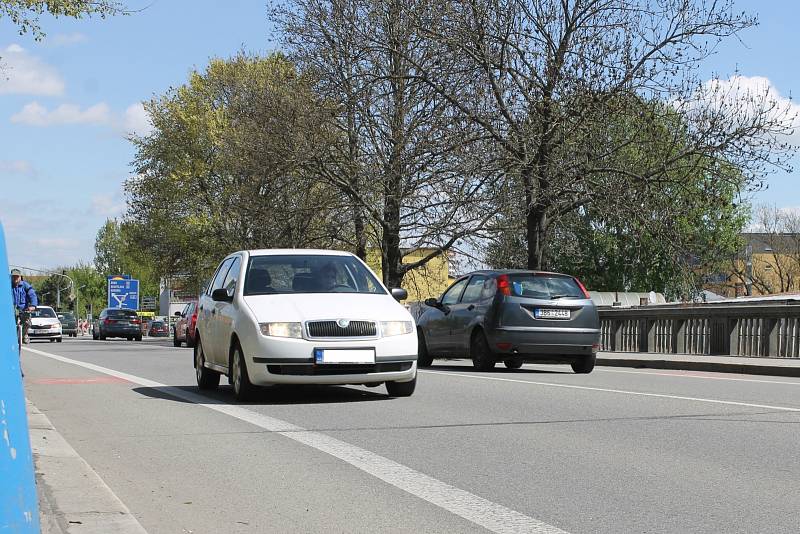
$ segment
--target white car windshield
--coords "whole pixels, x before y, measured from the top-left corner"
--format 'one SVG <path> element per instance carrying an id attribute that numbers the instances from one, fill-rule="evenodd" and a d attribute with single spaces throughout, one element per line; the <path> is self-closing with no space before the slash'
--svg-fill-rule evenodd
<path id="1" fill-rule="evenodd" d="M 373 274 L 358 260 L 351 256 L 317 255 L 271 255 L 251 257 L 245 281 L 244 296 L 280 293 L 350 293 L 387 294 Z"/>
<path id="2" fill-rule="evenodd" d="M 56 318 L 56 314 L 52 309 L 48 308 L 38 308 L 29 314 L 33 318 Z"/>

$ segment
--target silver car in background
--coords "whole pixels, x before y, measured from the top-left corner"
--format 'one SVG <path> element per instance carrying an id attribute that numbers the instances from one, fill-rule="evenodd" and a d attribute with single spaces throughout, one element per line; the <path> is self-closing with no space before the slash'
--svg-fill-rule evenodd
<path id="1" fill-rule="evenodd" d="M 425 301 L 427 308 L 417 320 L 419 345 L 418 366 L 429 366 L 436 357 L 460 358 L 469 355 L 475 368 L 484 371 L 492 369 L 498 361 L 503 361 L 508 368 L 518 368 L 524 363 L 570 363 L 575 373 L 590 373 L 594 368 L 600 335 L 600 322 L 596 307 L 582 283 L 573 276 L 558 273 L 517 270 L 481 270 L 458 278 L 438 299 L 430 298 Z"/>

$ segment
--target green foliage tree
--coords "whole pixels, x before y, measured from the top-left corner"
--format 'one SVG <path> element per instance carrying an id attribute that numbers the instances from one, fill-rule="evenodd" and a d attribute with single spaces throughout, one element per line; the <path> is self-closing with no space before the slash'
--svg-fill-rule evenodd
<path id="1" fill-rule="evenodd" d="M 134 164 L 138 175 L 126 183 L 129 200 L 126 224 L 130 224 L 137 244 L 151 256 L 162 273 L 187 277 L 189 284 L 199 287 L 222 256 L 242 248 L 329 246 L 340 241 L 346 231 L 341 211 L 343 200 L 339 192 L 313 176 L 305 166 L 332 137 L 320 120 L 328 111 L 325 104 L 314 96 L 310 79 L 279 53 L 263 58 L 240 54 L 229 60 L 212 60 L 204 72 L 194 72 L 187 83 L 145 104 L 155 129 L 148 137 L 133 139 L 137 152 Z"/>
<path id="2" fill-rule="evenodd" d="M 160 285 L 160 272 L 149 252 L 142 247 L 138 239 L 139 233 L 134 223 L 121 222 L 110 218 L 98 232 L 95 243 L 95 270 L 102 278 L 104 286 L 108 275 L 130 274 L 132 278 L 139 280 L 139 289 L 140 295 L 158 296 Z"/>
<path id="3" fill-rule="evenodd" d="M 81 18 L 95 15 L 103 18 L 113 15 L 125 13 L 123 4 L 112 0 L 0 0 L 0 19 L 6 18 L 10 20 L 13 25 L 17 27 L 20 34 L 31 33 L 38 40 L 42 39 L 45 35 L 40 26 L 40 17 L 46 13 L 54 17 Z"/>

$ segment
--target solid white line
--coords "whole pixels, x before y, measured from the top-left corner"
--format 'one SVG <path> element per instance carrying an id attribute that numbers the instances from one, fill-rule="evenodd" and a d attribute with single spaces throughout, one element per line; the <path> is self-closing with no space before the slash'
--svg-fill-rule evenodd
<path id="1" fill-rule="evenodd" d="M 233 417 L 271 432 L 277 433 L 337 458 L 387 483 L 496 533 L 567 534 L 563 530 L 448 484 L 379 455 L 324 434 L 308 430 L 293 424 L 238 406 L 226 404 L 209 404 L 207 397 L 123 372 L 25 347 L 30 352 L 59 361 L 127 380 L 138 385 L 156 388 L 169 395 Z"/>
<path id="2" fill-rule="evenodd" d="M 758 404 L 751 403 L 704 398 L 652 393 L 586 386 L 581 386 L 569 384 L 562 384 L 495 377 L 439 371 L 419 370 L 420 373 L 488 380 L 535 385 L 558 388 L 603 392 L 647 397 L 660 398 L 727 405 L 759 408 L 791 412 L 800 412 L 800 408 Z"/>
<path id="3" fill-rule="evenodd" d="M 750 379 L 733 377 L 711 376 L 707 376 L 684 374 L 676 372 L 666 372 L 655 370 L 650 372 L 646 371 L 634 371 L 613 369 L 601 369 L 595 368 L 593 372 L 598 372 L 632 374 L 640 374 L 652 376 L 662 376 L 688 378 L 733 381 L 759 383 L 772 384 L 800 386 L 800 381 L 796 382 L 773 380 Z M 702 372 L 700 371 L 688 371 L 691 372 Z"/>

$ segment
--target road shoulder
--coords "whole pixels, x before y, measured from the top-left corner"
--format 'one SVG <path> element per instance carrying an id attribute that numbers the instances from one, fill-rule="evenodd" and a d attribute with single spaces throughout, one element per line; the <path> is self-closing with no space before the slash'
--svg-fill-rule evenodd
<path id="1" fill-rule="evenodd" d="M 77 453 L 53 426 L 47 417 L 28 400 L 27 405 L 31 444 L 36 474 L 37 491 L 39 496 L 40 516 L 43 534 L 68 534 L 73 532 L 102 534 L 112 532 L 122 534 L 147 534 L 144 529 L 127 508 L 89 465 Z"/>

